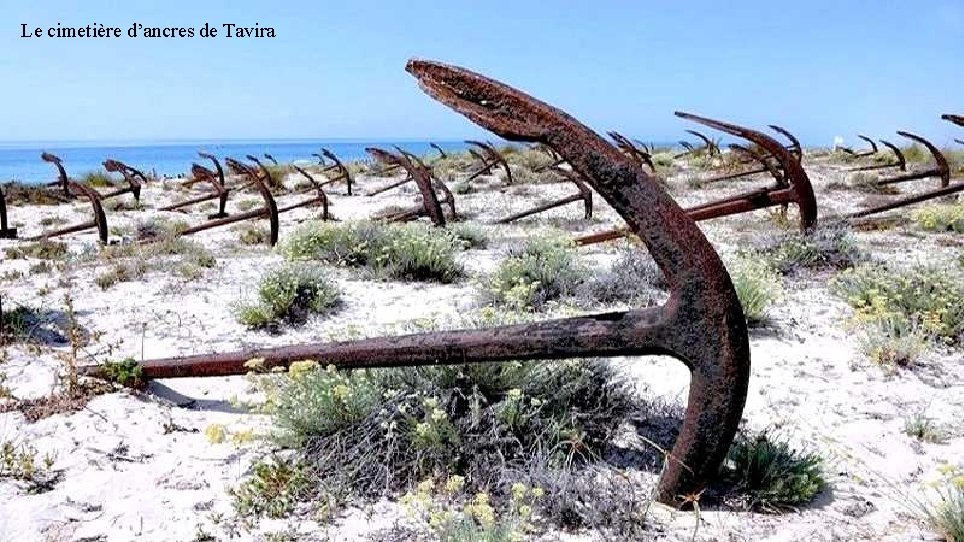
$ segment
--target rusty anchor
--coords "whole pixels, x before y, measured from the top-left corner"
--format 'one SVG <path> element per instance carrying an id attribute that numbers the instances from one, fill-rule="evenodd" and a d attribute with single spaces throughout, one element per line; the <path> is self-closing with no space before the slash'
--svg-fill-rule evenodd
<path id="1" fill-rule="evenodd" d="M 807 231 L 815 225 L 817 220 L 817 207 L 813 189 L 808 176 L 798 160 L 782 143 L 761 132 L 737 125 L 682 112 L 675 112 L 677 117 L 693 121 L 747 140 L 756 145 L 776 159 L 780 166 L 781 173 L 777 175 L 775 170 L 770 170 L 778 182 L 775 187 L 761 189 L 714 201 L 684 210 L 694 221 L 700 221 L 743 213 L 765 208 L 795 203 L 799 210 L 801 231 Z M 625 237 L 630 231 L 624 227 L 579 237 L 575 240 L 576 244 L 582 246 L 604 242 Z"/>
<path id="2" fill-rule="evenodd" d="M 964 128 L 964 116 L 960 115 L 950 114 L 942 114 L 941 118 Z M 961 145 L 964 145 L 964 140 L 958 139 L 954 139 L 955 142 Z"/>
<path id="3" fill-rule="evenodd" d="M 796 158 L 798 162 L 802 162 L 803 156 L 803 151 L 802 146 L 799 140 L 795 135 L 785 128 L 779 125 L 772 124 L 768 125 L 772 130 L 780 134 L 790 141 L 789 145 L 785 146 L 785 149 L 789 151 Z"/>
<path id="4" fill-rule="evenodd" d="M 59 186 L 62 188 L 65 198 L 69 200 L 73 197 L 73 195 L 69 186 L 69 178 L 67 174 L 60 158 L 52 153 L 42 152 L 41 159 L 46 162 L 51 163 L 55 166 L 58 172 L 58 180 L 49 183 L 45 186 L 52 187 Z"/>
<path id="5" fill-rule="evenodd" d="M 263 155 L 265 159 L 270 160 L 273 164 L 274 165 L 278 167 L 279 163 L 272 155 L 268 153 L 264 153 Z"/>
<path id="6" fill-rule="evenodd" d="M 332 166 L 326 166 L 322 171 L 323 175 L 333 171 L 337 172 L 336 176 L 321 183 L 322 186 L 344 181 L 347 187 L 347 195 L 353 195 L 352 189 L 353 181 L 350 171 L 333 152 L 326 148 L 321 148 L 323 157 L 320 164 L 325 165 L 324 157 L 332 161 Z"/>
<path id="7" fill-rule="evenodd" d="M 2 185 L 0 185 L 0 239 L 15 239 L 17 236 L 17 228 L 9 227 L 8 221 L 7 208 L 4 190 Z"/>
<path id="8" fill-rule="evenodd" d="M 610 131 L 606 133 L 615 141 L 616 146 L 641 166 L 646 165 L 652 172 L 656 172 L 656 168 L 649 153 L 638 147 L 630 140 L 616 131 Z"/>
<path id="9" fill-rule="evenodd" d="M 309 344 L 204 355 L 147 360 L 141 363 L 144 378 L 239 375 L 247 372 L 245 361 L 261 357 L 267 367 L 284 367 L 296 360 L 312 359 L 344 368 L 450 364 L 516 360 L 547 360 L 594 356 L 669 355 L 681 361 L 691 372 L 687 409 L 680 431 L 659 481 L 656 497 L 663 503 L 679 504 L 685 495 L 699 494 L 718 471 L 735 435 L 745 404 L 750 372 L 750 353 L 745 318 L 726 268 L 700 229 L 659 186 L 659 182 L 595 133 L 565 113 L 501 83 L 464 69 L 431 62 L 412 60 L 407 67 L 428 94 L 483 127 L 511 141 L 543 142 L 554 147 L 623 217 L 645 244 L 670 284 L 671 296 L 664 306 L 476 330 L 447 331 L 353 341 Z M 99 367 L 81 368 L 81 373 L 99 375 Z"/>
<path id="10" fill-rule="evenodd" d="M 928 140 L 918 135 L 904 131 L 898 131 L 897 134 L 908 139 L 910 139 L 924 146 L 930 152 L 934 159 L 935 164 L 933 168 L 879 180 L 876 184 L 882 186 L 929 178 L 940 178 L 942 188 L 948 187 L 950 180 L 950 168 L 946 158 L 940 150 Z"/>
<path id="11" fill-rule="evenodd" d="M 251 167 L 230 158 L 225 158 L 225 162 L 232 171 L 249 179 L 248 184 L 252 184 L 257 188 L 265 203 L 263 207 L 221 218 L 217 218 L 183 230 L 179 234 L 184 236 L 249 219 L 268 217 L 270 226 L 270 233 L 267 243 L 272 247 L 277 244 L 279 233 L 279 214 L 277 205 L 266 183 L 260 176 L 258 171 Z"/>
<path id="12" fill-rule="evenodd" d="M 316 198 L 299 203 L 297 207 L 303 207 L 317 204 L 321 204 L 323 209 L 322 214 L 322 220 L 332 220 L 329 210 L 329 201 L 327 195 L 324 191 L 323 187 L 319 182 L 315 180 L 311 174 L 299 166 L 293 164 L 290 166 L 309 181 L 310 185 L 303 190 L 294 192 L 294 194 L 300 194 L 314 189 L 316 192 Z M 288 208 L 281 208 L 279 213 L 289 210 Z"/>
<path id="13" fill-rule="evenodd" d="M 840 147 L 840 150 L 854 158 L 858 159 L 876 155 L 879 150 L 875 141 L 867 136 L 858 134 L 857 137 L 869 143 L 871 147 L 869 151 L 857 152 L 850 148 L 844 147 Z"/>
<path id="14" fill-rule="evenodd" d="M 396 147 L 397 154 L 373 146 L 365 149 L 376 161 L 385 165 L 394 165 L 403 169 L 408 174 L 403 181 L 393 184 L 393 188 L 414 180 L 421 194 L 422 204 L 416 208 L 397 212 L 382 218 L 390 222 L 403 222 L 413 220 L 423 216 L 428 216 L 436 226 L 444 226 L 446 222 L 442 208 L 435 190 L 437 186 L 445 195 L 445 200 L 453 219 L 456 218 L 454 196 L 444 183 L 434 178 L 431 168 L 415 156 Z"/>
<path id="15" fill-rule="evenodd" d="M 106 216 L 104 212 L 100 194 L 95 190 L 83 184 L 68 180 L 66 185 L 71 197 L 85 197 L 92 204 L 93 220 L 47 232 L 23 239 L 27 241 L 35 241 L 57 237 L 96 228 L 98 233 L 98 238 L 101 244 L 108 244 L 108 228 Z"/>
<path id="16" fill-rule="evenodd" d="M 439 158 L 443 159 L 447 159 L 448 157 L 447 153 L 437 144 L 433 142 L 430 142 L 429 144 L 431 148 L 435 149 L 440 154 Z"/>
<path id="17" fill-rule="evenodd" d="M 867 171 L 896 167 L 901 171 L 906 171 L 906 160 L 900 148 L 891 142 L 886 140 L 881 139 L 880 143 L 889 149 L 894 155 L 897 161 L 896 163 L 887 163 L 862 166 L 849 169 L 848 172 Z"/>
<path id="18" fill-rule="evenodd" d="M 578 193 L 564 198 L 540 205 L 528 210 L 497 220 L 495 224 L 505 224 L 558 207 L 562 206 L 575 202 L 582 201 L 584 205 L 584 219 L 591 219 L 593 211 L 592 191 L 583 180 L 578 173 L 571 170 L 559 167 L 554 167 L 553 170 L 563 176 L 568 181 L 573 183 L 578 188 Z"/>
<path id="19" fill-rule="evenodd" d="M 701 140 L 704 146 L 697 148 L 688 142 L 682 141 L 678 142 L 686 151 L 675 155 L 674 158 L 677 159 L 690 155 L 701 154 L 705 154 L 710 157 L 714 156 L 719 156 L 722 154 L 717 143 L 702 133 L 695 130 L 686 129 L 686 132 Z"/>
<path id="20" fill-rule="evenodd" d="M 471 181 L 480 176 L 488 174 L 498 165 L 505 171 L 507 184 L 513 184 L 512 172 L 508 163 L 500 152 L 490 143 L 471 140 L 464 141 L 471 147 L 466 150 L 482 164 L 473 172 L 469 176 L 465 182 Z"/>
<path id="21" fill-rule="evenodd" d="M 113 159 L 108 159 L 103 162 L 104 170 L 114 173 L 121 173 L 128 186 L 102 195 L 102 199 L 107 199 L 124 194 L 129 193 L 134 197 L 135 201 L 139 202 L 142 186 L 147 180 L 143 173 L 135 168 L 131 167 L 120 161 Z"/>
<path id="22" fill-rule="evenodd" d="M 190 199 L 157 209 L 163 211 L 175 211 L 195 204 L 218 199 L 218 212 L 207 216 L 208 219 L 227 218 L 226 205 L 231 188 L 225 188 L 225 177 L 223 169 L 220 163 L 214 155 L 198 151 L 198 156 L 210 160 L 214 165 L 217 173 L 196 163 L 192 163 L 192 179 L 183 183 L 182 186 L 189 187 L 202 182 L 206 182 L 212 186 L 215 192 L 195 198 Z"/>

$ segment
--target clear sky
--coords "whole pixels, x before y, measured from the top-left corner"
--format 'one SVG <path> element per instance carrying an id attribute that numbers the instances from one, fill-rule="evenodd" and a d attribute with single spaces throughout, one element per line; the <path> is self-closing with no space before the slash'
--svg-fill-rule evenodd
<path id="1" fill-rule="evenodd" d="M 599 131 L 616 129 L 648 141 L 676 141 L 692 126 L 671 116 L 678 109 L 754 125 L 783 124 L 809 143 L 829 145 L 837 134 L 853 142 L 856 133 L 893 138 L 895 129 L 913 130 L 947 146 L 964 131 L 938 119 L 941 112 L 964 113 L 964 1 L 711 1 L 658 2 L 605 0 L 556 2 L 480 1 L 329 2 L 248 0 L 124 2 L 49 0 L 42 2 L 0 0 L 0 104 L 0 141 L 128 140 L 229 138 L 458 138 L 481 134 L 472 124 L 426 97 L 403 68 L 407 59 L 414 56 L 459 64 L 507 82 L 565 110 Z M 196 27 L 226 23 L 274 27 L 277 38 L 89 39 L 21 38 L 21 23 L 44 28 L 58 24 L 77 26 L 98 23 L 125 29 L 135 22 L 150 26 Z"/>

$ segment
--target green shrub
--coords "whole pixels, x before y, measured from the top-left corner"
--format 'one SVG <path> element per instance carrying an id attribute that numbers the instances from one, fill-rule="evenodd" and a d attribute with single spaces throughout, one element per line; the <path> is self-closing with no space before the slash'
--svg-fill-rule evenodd
<path id="1" fill-rule="evenodd" d="M 854 172 L 848 176 L 846 186 L 858 192 L 869 194 L 893 194 L 897 193 L 897 189 L 891 185 L 880 185 L 876 183 L 881 179 L 879 174 L 871 172 Z"/>
<path id="2" fill-rule="evenodd" d="M 414 486 L 428 477 L 463 475 L 469 488 L 479 491 L 497 487 L 508 464 L 524 463 L 538 456 L 548 465 L 580 464 L 599 457 L 614 431 L 638 408 L 633 390 L 605 363 L 596 361 L 556 361 L 547 363 L 494 363 L 452 366 L 358 370 L 341 372 L 319 368 L 316 362 L 296 362 L 286 374 L 267 374 L 256 377 L 267 395 L 265 411 L 273 413 L 284 443 L 301 443 L 305 461 L 318 467 L 315 472 L 316 495 L 343 500 L 354 498 L 376 499 Z"/>
<path id="3" fill-rule="evenodd" d="M 263 327 L 283 321 L 290 323 L 304 323 L 310 314 L 323 314 L 340 304 L 340 292 L 321 270 L 308 263 L 287 264 L 271 269 L 262 277 L 257 290 L 258 302 L 254 305 L 236 305 L 236 317 L 240 323 L 253 327 Z"/>
<path id="4" fill-rule="evenodd" d="M 782 283 L 780 275 L 773 270 L 766 261 L 758 258 L 741 258 L 731 265 L 729 271 L 735 289 L 742 306 L 745 318 L 749 325 L 755 325 L 764 321 L 767 317 L 770 308 L 782 295 Z"/>
<path id="5" fill-rule="evenodd" d="M 466 222 L 460 222 L 448 226 L 448 230 L 457 238 L 465 243 L 467 248 L 476 249 L 482 249 L 487 247 L 489 242 L 488 236 L 484 229 L 478 224 Z"/>
<path id="6" fill-rule="evenodd" d="M 94 172 L 88 172 L 81 175 L 80 180 L 81 184 L 85 184 L 95 188 L 111 188 L 116 186 L 116 182 L 108 173 L 96 171 Z"/>
<path id="7" fill-rule="evenodd" d="M 907 318 L 897 315 L 868 320 L 862 329 L 862 334 L 860 342 L 861 350 L 871 360 L 885 368 L 905 367 L 913 364 L 927 349 L 927 336 L 921 329 L 918 323 Z"/>
<path id="8" fill-rule="evenodd" d="M 913 503 L 916 512 L 920 514 L 931 528 L 942 536 L 947 542 L 956 542 L 964 539 L 964 471 L 959 467 L 951 465 L 944 465 L 938 469 L 941 470 L 941 478 L 934 483 L 937 500 L 932 499 L 920 500 Z"/>
<path id="9" fill-rule="evenodd" d="M 239 241 L 244 245 L 261 245 L 266 244 L 267 240 L 269 239 L 270 233 L 268 229 L 262 227 L 252 226 L 247 226 L 239 229 Z"/>
<path id="10" fill-rule="evenodd" d="M 932 419 L 928 417 L 924 411 L 920 410 L 905 419 L 904 433 L 922 442 L 939 443 L 946 441 L 946 435 L 943 429 L 935 423 Z"/>
<path id="11" fill-rule="evenodd" d="M 395 279 L 426 281 L 451 282 L 464 274 L 464 270 L 457 260 L 457 255 L 464 247 L 462 242 L 447 230 L 419 224 L 379 224 L 361 221 L 336 224 L 313 224 L 297 228 L 282 245 L 281 251 L 288 260 L 312 259 L 335 265 L 351 267 L 366 267 L 378 276 Z"/>
<path id="12" fill-rule="evenodd" d="M 310 479 L 307 466 L 303 462 L 274 457 L 269 460 L 258 461 L 252 467 L 252 474 L 250 478 L 237 487 L 229 490 L 235 510 L 242 516 L 266 516 L 270 518 L 281 518 L 290 513 L 299 500 L 308 490 Z"/>
<path id="13" fill-rule="evenodd" d="M 571 240 L 561 236 L 542 236 L 529 239 L 523 245 L 511 248 L 507 255 L 486 283 L 487 292 L 493 301 L 520 310 L 538 310 L 543 308 L 547 302 L 559 299 L 574 293 L 579 285 L 584 281 L 588 273 L 587 269 L 580 263 Z"/>
<path id="14" fill-rule="evenodd" d="M 764 241 L 762 245 L 752 251 L 747 252 L 744 256 L 751 257 L 757 252 L 768 260 L 773 269 L 782 275 L 794 275 L 802 268 L 813 270 L 852 268 L 856 263 L 867 260 L 869 256 L 858 247 L 856 240 L 849 229 L 841 227 L 831 227 L 829 228 L 816 228 L 804 234 L 789 233 L 775 239 Z"/>
<path id="15" fill-rule="evenodd" d="M 953 343 L 959 342 L 964 334 L 964 275 L 957 271 L 943 266 L 918 266 L 902 269 L 895 269 L 883 264 L 869 264 L 844 271 L 831 282 L 831 290 L 845 300 L 855 309 L 857 323 L 893 322 L 904 327 L 916 324 L 925 335 Z"/>
<path id="16" fill-rule="evenodd" d="M 25 245 L 21 245 L 5 248 L 4 252 L 6 257 L 10 259 L 19 259 L 34 258 L 44 260 L 59 260 L 64 258 L 68 253 L 67 245 L 62 242 L 44 240 Z"/>
<path id="17" fill-rule="evenodd" d="M 915 210 L 912 215 L 913 219 L 922 230 L 929 231 L 950 231 L 958 233 L 964 233 L 964 200 L 953 204 L 932 205 Z"/>
<path id="18" fill-rule="evenodd" d="M 29 337 L 32 329 L 38 325 L 41 319 L 39 311 L 35 309 L 19 305 L 11 311 L 9 307 L 0 314 L 0 338 L 6 341 L 15 340 L 22 340 Z"/>
<path id="19" fill-rule="evenodd" d="M 823 471 L 823 460 L 818 454 L 798 451 L 782 440 L 775 440 L 765 432 L 753 437 L 738 435 L 728 454 L 723 476 L 731 489 L 731 497 L 736 496 L 739 503 L 749 509 L 775 511 L 789 509 L 808 503 L 826 487 Z"/>
<path id="20" fill-rule="evenodd" d="M 108 270 L 95 276 L 94 283 L 103 290 L 106 290 L 118 283 L 129 282 L 142 278 L 150 269 L 147 263 L 142 260 L 134 260 L 130 261 L 122 261 L 115 264 Z"/>
<path id="21" fill-rule="evenodd" d="M 583 297 L 605 304 L 622 303 L 629 305 L 640 305 L 654 301 L 667 286 L 664 276 L 645 249 L 632 248 L 623 250 L 619 258 L 608 271 L 597 273 L 584 285 Z"/>

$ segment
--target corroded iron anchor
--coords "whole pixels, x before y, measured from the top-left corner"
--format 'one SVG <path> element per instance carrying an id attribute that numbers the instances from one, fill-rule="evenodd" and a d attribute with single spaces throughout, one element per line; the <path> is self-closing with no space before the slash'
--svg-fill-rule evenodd
<path id="1" fill-rule="evenodd" d="M 141 191 L 143 184 L 147 182 L 146 176 L 140 171 L 118 160 L 112 159 L 108 159 L 103 162 L 104 170 L 114 173 L 121 173 L 125 180 L 127 186 L 102 195 L 102 199 L 106 199 L 120 195 L 130 193 L 134 198 L 139 203 Z"/>
<path id="2" fill-rule="evenodd" d="M 211 185 L 214 191 L 206 195 L 190 199 L 157 209 L 163 211 L 175 211 L 195 204 L 218 199 L 218 212 L 207 216 L 208 219 L 218 219 L 227 217 L 226 206 L 231 189 L 225 187 L 225 177 L 223 169 L 220 163 L 214 155 L 198 151 L 199 156 L 209 160 L 215 165 L 216 173 L 196 163 L 192 163 L 192 179 L 183 183 L 182 186 L 189 187 L 201 182 L 205 182 Z"/>
<path id="3" fill-rule="evenodd" d="M 321 183 L 322 186 L 338 182 L 345 181 L 347 188 L 347 195 L 353 195 L 352 189 L 353 181 L 350 171 L 333 152 L 326 148 L 321 148 L 323 157 L 321 162 L 324 167 L 325 163 L 324 158 L 326 158 L 332 161 L 332 165 L 325 167 L 322 171 L 323 175 L 333 171 L 337 172 L 336 176 Z"/>
<path id="4" fill-rule="evenodd" d="M 853 168 L 847 171 L 853 172 L 862 171 L 868 171 L 896 167 L 901 171 L 906 171 L 906 160 L 900 148 L 891 142 L 886 140 L 881 139 L 880 143 L 889 149 L 894 155 L 897 161 L 896 163 L 888 163 L 862 166 Z"/>
<path id="5" fill-rule="evenodd" d="M 507 140 L 549 144 L 589 181 L 647 245 L 653 258 L 665 275 L 672 294 L 663 306 L 475 330 L 448 331 L 330 343 L 319 343 L 143 361 L 141 367 L 145 378 L 239 375 L 247 372 L 245 361 L 261 357 L 267 367 L 285 367 L 295 360 L 311 359 L 344 368 L 452 364 L 517 360 L 547 360 L 597 356 L 669 355 L 681 361 L 691 372 L 688 403 L 682 426 L 657 486 L 657 498 L 663 503 L 678 504 L 684 496 L 700 493 L 719 469 L 735 435 L 745 403 L 750 373 L 750 354 L 746 324 L 737 295 L 722 261 L 692 219 L 660 187 L 658 181 L 594 132 L 565 113 L 501 83 L 468 70 L 427 61 L 412 60 L 406 67 L 429 95 Z M 80 369 L 86 375 L 101 374 L 99 366 Z"/>
<path id="6" fill-rule="evenodd" d="M 684 210 L 693 220 L 699 221 L 743 213 L 765 208 L 795 203 L 799 210 L 801 231 L 807 231 L 815 225 L 817 220 L 817 204 L 808 175 L 794 155 L 781 143 L 770 136 L 758 131 L 737 125 L 682 112 L 675 112 L 677 117 L 693 121 L 747 140 L 756 145 L 776 159 L 780 166 L 780 172 L 771 167 L 762 171 L 769 171 L 777 181 L 776 187 L 761 189 L 714 201 Z M 618 228 L 577 238 L 576 244 L 582 246 L 604 242 L 625 237 L 631 231 L 626 228 Z"/>
<path id="7" fill-rule="evenodd" d="M 466 181 L 470 181 L 482 175 L 489 174 L 495 166 L 501 166 L 506 174 L 506 184 L 513 184 L 512 172 L 508 163 L 500 152 L 490 143 L 471 140 L 464 141 L 471 147 L 467 151 L 482 163 L 477 170 L 469 175 Z"/>
<path id="8" fill-rule="evenodd" d="M 18 231 L 17 228 L 10 227 L 8 221 L 7 208 L 5 195 L 2 184 L 0 186 L 0 239 L 16 239 Z"/>
<path id="9" fill-rule="evenodd" d="M 578 173 L 571 170 L 559 167 L 553 167 L 552 169 L 574 184 L 578 188 L 578 193 L 564 198 L 543 204 L 522 212 L 514 214 L 496 221 L 495 224 L 505 224 L 558 207 L 562 206 L 575 202 L 582 201 L 584 205 L 584 219 L 591 219 L 593 211 L 592 191 L 583 180 Z"/>
<path id="10" fill-rule="evenodd" d="M 382 218 L 390 222 L 402 222 L 416 219 L 421 216 L 428 216 L 436 226 L 444 226 L 446 222 L 435 188 L 440 188 L 445 195 L 446 202 L 454 219 L 456 215 L 453 195 L 444 183 L 435 179 L 430 168 L 416 157 L 396 147 L 396 153 L 374 147 L 370 147 L 365 149 L 376 161 L 387 166 L 393 165 L 401 168 L 408 174 L 404 180 L 393 184 L 390 189 L 412 181 L 415 182 L 421 194 L 422 206 L 399 212 Z M 387 188 L 379 191 L 384 192 Z"/>
<path id="11" fill-rule="evenodd" d="M 876 185 L 882 186 L 930 178 L 939 178 L 941 183 L 941 188 L 947 188 L 950 182 L 950 168 L 946 158 L 940 150 L 928 140 L 920 136 L 904 131 L 898 131 L 897 134 L 901 136 L 912 140 L 924 146 L 932 155 L 935 163 L 934 167 L 924 170 L 879 180 Z"/>
<path id="12" fill-rule="evenodd" d="M 43 233 L 23 239 L 29 241 L 35 241 L 43 239 L 48 239 L 96 228 L 100 244 L 108 244 L 108 228 L 106 216 L 104 212 L 100 194 L 95 190 L 81 183 L 68 180 L 66 186 L 71 197 L 85 197 L 92 205 L 93 220 Z"/>

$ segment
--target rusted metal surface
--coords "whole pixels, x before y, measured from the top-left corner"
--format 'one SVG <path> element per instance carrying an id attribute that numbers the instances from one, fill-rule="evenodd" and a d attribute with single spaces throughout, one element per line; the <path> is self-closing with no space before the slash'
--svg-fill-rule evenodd
<path id="1" fill-rule="evenodd" d="M 280 214 L 291 210 L 320 204 L 322 207 L 322 220 L 326 221 L 331 219 L 329 211 L 329 201 L 321 183 L 315 180 L 312 175 L 302 168 L 292 163 L 291 167 L 309 181 L 309 186 L 302 190 L 294 192 L 294 196 L 314 190 L 316 195 L 312 198 L 299 202 L 293 203 L 278 209 L 278 213 Z"/>
<path id="2" fill-rule="evenodd" d="M 58 172 L 58 181 L 48 183 L 47 186 L 59 186 L 62 188 L 65 198 L 71 199 L 73 195 L 69 187 L 69 178 L 67 174 L 60 158 L 52 153 L 42 152 L 41 159 L 46 162 L 51 163 L 55 166 Z"/>
<path id="3" fill-rule="evenodd" d="M 855 219 L 881 213 L 894 209 L 905 207 L 944 196 L 948 196 L 960 192 L 964 192 L 964 180 L 951 185 L 939 189 L 896 200 L 882 205 L 852 213 L 846 218 Z"/>
<path id="4" fill-rule="evenodd" d="M 889 149 L 894 155 L 897 161 L 896 163 L 889 163 L 868 165 L 859 167 L 851 168 L 850 172 L 875 170 L 896 167 L 901 171 L 906 171 L 906 160 L 900 148 L 886 140 L 880 140 L 880 143 Z"/>
<path id="5" fill-rule="evenodd" d="M 448 157 L 447 153 L 443 150 L 440 146 L 433 142 L 429 142 L 430 146 L 437 151 L 438 151 L 441 159 L 447 159 Z"/>
<path id="6" fill-rule="evenodd" d="M 712 139 L 698 131 L 689 129 L 685 130 L 685 131 L 703 141 L 704 145 L 702 148 L 697 151 L 703 151 L 707 153 L 711 156 L 715 155 L 719 156 L 721 152 L 717 144 Z"/>
<path id="7" fill-rule="evenodd" d="M 495 224 L 507 224 L 523 218 L 544 212 L 548 210 L 566 205 L 572 203 L 582 201 L 584 205 L 584 219 L 591 219 L 593 211 L 592 191 L 583 180 L 578 173 L 571 170 L 559 167 L 552 168 L 577 187 L 579 193 L 549 202 L 535 207 L 509 216 L 496 221 Z"/>
<path id="8" fill-rule="evenodd" d="M 107 199 L 124 194 L 129 193 L 134 197 L 135 201 L 139 202 L 141 193 L 142 183 L 146 178 L 140 171 L 114 159 L 108 159 L 103 162 L 104 170 L 114 173 L 121 173 L 128 186 L 102 195 L 102 199 Z"/>
<path id="9" fill-rule="evenodd" d="M 207 182 L 213 187 L 214 192 L 209 194 L 171 204 L 167 206 L 159 208 L 160 211 L 172 211 L 179 210 L 192 205 L 216 199 L 218 199 L 218 212 L 207 216 L 210 219 L 214 219 L 227 217 L 226 205 L 230 189 L 225 188 L 223 182 L 223 171 L 220 172 L 217 179 L 215 172 L 193 162 L 191 169 L 193 179 L 191 183 Z"/>
<path id="10" fill-rule="evenodd" d="M 942 119 L 953 123 L 959 126 L 964 127 L 964 115 L 948 114 L 944 114 L 940 116 Z"/>
<path id="11" fill-rule="evenodd" d="M 785 147 L 797 160 L 799 162 L 801 162 L 803 157 L 803 152 L 801 143 L 790 131 L 778 125 L 772 124 L 768 127 L 785 137 L 790 141 L 789 145 Z"/>
<path id="12" fill-rule="evenodd" d="M 686 495 L 699 494 L 716 474 L 736 432 L 745 403 L 750 371 L 750 352 L 744 315 L 727 271 L 712 246 L 685 212 L 661 189 L 656 179 L 595 133 L 565 113 L 501 83 L 464 69 L 423 61 L 410 61 L 406 69 L 418 78 L 423 89 L 433 97 L 500 136 L 513 141 L 540 142 L 553 146 L 605 198 L 647 245 L 653 258 L 666 276 L 672 294 L 664 306 L 476 330 L 448 331 L 330 343 L 320 343 L 143 361 L 144 378 L 245 374 L 247 359 L 262 358 L 267 367 L 285 367 L 293 361 L 311 359 L 342 367 L 456 364 L 492 361 L 555 359 L 594 356 L 672 355 L 692 372 L 686 414 L 656 491 L 659 501 L 678 505 Z M 86 374 L 96 373 L 97 369 L 81 369 Z"/>
<path id="13" fill-rule="evenodd" d="M 68 180 L 66 186 L 71 195 L 86 198 L 91 204 L 92 208 L 93 220 L 86 222 L 42 233 L 36 236 L 23 238 L 28 241 L 47 239 L 84 231 L 96 228 L 100 244 L 108 244 L 108 224 L 103 208 L 100 194 L 95 190 L 83 184 Z"/>
<path id="14" fill-rule="evenodd" d="M 761 166 L 754 169 L 746 169 L 706 179 L 701 182 L 708 184 L 727 181 L 762 173 L 770 173 L 779 183 L 782 179 L 782 175 L 771 162 L 769 156 L 752 147 L 735 144 L 730 144 L 729 148 L 748 158 L 738 163 L 749 165 L 756 163 Z"/>
<path id="15" fill-rule="evenodd" d="M 321 148 L 323 156 L 331 161 L 332 165 L 325 168 L 322 172 L 327 174 L 328 172 L 337 171 L 337 176 L 321 183 L 323 185 L 331 184 L 344 181 L 347 187 L 347 195 L 353 195 L 352 187 L 353 181 L 350 171 L 333 152 L 326 148 Z"/>
<path id="16" fill-rule="evenodd" d="M 4 190 L 2 185 L 0 185 L 0 239 L 13 239 L 17 237 L 17 228 L 10 227 L 8 221 L 7 208 Z"/>
<path id="17" fill-rule="evenodd" d="M 817 220 L 817 208 L 812 186 L 808 176 L 794 155 L 778 141 L 761 132 L 737 125 L 677 111 L 676 116 L 699 123 L 752 142 L 775 159 L 779 165 L 779 173 L 767 167 L 756 172 L 770 171 L 777 182 L 776 186 L 757 190 L 710 202 L 685 210 L 689 217 L 696 221 L 700 221 L 743 213 L 775 206 L 785 207 L 790 203 L 795 203 L 799 210 L 801 231 L 807 231 L 815 225 Z M 617 228 L 580 237 L 575 240 L 577 245 L 584 246 L 622 238 L 630 232 L 627 228 Z M 760 159 L 766 159 L 756 152 Z M 750 147 L 742 147 L 749 151 Z"/>
<path id="18" fill-rule="evenodd" d="M 931 178 L 939 178 L 941 182 L 941 188 L 945 188 L 949 186 L 950 180 L 950 168 L 946 158 L 940 150 L 928 140 L 918 135 L 904 131 L 898 131 L 897 134 L 923 145 L 932 155 L 935 163 L 934 167 L 925 170 L 909 173 L 881 180 L 876 183 L 881 186 L 902 183 L 917 180 Z"/>
<path id="19" fill-rule="evenodd" d="M 376 161 L 388 165 L 393 163 L 406 171 L 407 177 L 403 180 L 395 183 L 376 192 L 377 193 L 414 181 L 422 195 L 422 204 L 420 208 L 400 212 L 385 218 L 390 221 L 408 221 L 423 215 L 429 217 L 436 226 L 444 226 L 446 222 L 435 188 L 437 186 L 444 190 L 447 204 L 454 219 L 455 211 L 454 196 L 442 182 L 434 179 L 431 169 L 416 157 L 396 147 L 397 153 L 369 146 L 366 150 Z"/>
<path id="20" fill-rule="evenodd" d="M 496 165 L 500 165 L 505 172 L 507 184 L 513 184 L 513 180 L 511 168 L 501 153 L 492 145 L 485 142 L 470 140 L 465 140 L 466 143 L 479 149 L 484 154 L 483 163 L 483 168 L 486 172 L 490 171 Z M 472 180 L 482 174 L 481 171 L 472 174 L 468 180 Z M 480 157 L 477 153 L 475 156 Z"/>
<path id="21" fill-rule="evenodd" d="M 637 147 L 626 137 L 615 131 L 610 131 L 606 133 L 615 141 L 617 147 L 623 151 L 641 166 L 646 165 L 651 171 L 655 172 L 656 168 L 649 153 Z"/>
<path id="22" fill-rule="evenodd" d="M 248 165 L 226 157 L 225 162 L 231 170 L 248 178 L 250 183 L 254 185 L 264 200 L 265 205 L 260 208 L 222 218 L 218 218 L 189 228 L 180 232 L 179 235 L 189 235 L 222 226 L 250 219 L 266 217 L 269 219 L 270 233 L 267 242 L 272 247 L 277 244 L 279 235 L 279 213 L 277 205 L 268 187 L 257 170 Z"/>

